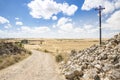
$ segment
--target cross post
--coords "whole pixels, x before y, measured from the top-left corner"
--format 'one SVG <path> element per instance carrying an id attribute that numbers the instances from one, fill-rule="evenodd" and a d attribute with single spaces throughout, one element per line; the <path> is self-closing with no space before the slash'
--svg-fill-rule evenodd
<path id="1" fill-rule="evenodd" d="M 94 9 L 99 11 L 99 36 L 100 34 L 99 41 L 100 39 L 99 43 L 101 46 L 102 42 L 102 37 L 101 24 L 101 11 L 104 9 L 106 8 L 104 8 L 100 6 L 97 8 Z"/>

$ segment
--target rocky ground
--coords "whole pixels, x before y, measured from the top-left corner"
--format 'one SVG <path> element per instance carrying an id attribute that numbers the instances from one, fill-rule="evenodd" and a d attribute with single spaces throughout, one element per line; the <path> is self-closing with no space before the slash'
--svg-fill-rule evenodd
<path id="1" fill-rule="evenodd" d="M 81 51 L 72 53 L 69 58 L 67 62 L 61 62 L 60 65 L 61 72 L 65 75 L 66 79 L 71 80 L 120 80 L 120 33 L 116 35 L 112 38 L 104 42 L 103 43 L 101 46 L 97 45 L 94 45 L 89 48 L 86 49 Z"/>

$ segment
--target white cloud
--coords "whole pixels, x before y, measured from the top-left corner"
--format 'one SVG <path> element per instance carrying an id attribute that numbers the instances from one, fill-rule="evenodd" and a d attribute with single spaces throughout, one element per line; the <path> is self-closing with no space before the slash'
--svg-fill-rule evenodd
<path id="1" fill-rule="evenodd" d="M 61 26 L 60 27 L 61 30 L 67 32 L 71 32 L 73 29 L 73 24 L 71 23 L 67 23 Z"/>
<path id="2" fill-rule="evenodd" d="M 81 9 L 84 10 L 90 10 L 90 9 L 98 7 L 98 6 L 103 4 L 104 0 L 85 0 L 83 5 Z"/>
<path id="3" fill-rule="evenodd" d="M 74 29 L 74 32 L 77 33 L 83 33 L 84 31 L 84 29 L 79 27 L 78 27 Z"/>
<path id="4" fill-rule="evenodd" d="M 1 16 L 0 17 L 0 24 L 9 23 L 9 20 Z"/>
<path id="5" fill-rule="evenodd" d="M 52 20 L 57 20 L 57 16 L 52 16 Z"/>
<path id="6" fill-rule="evenodd" d="M 73 25 L 74 21 L 73 23 L 72 19 L 64 17 L 63 17 L 59 19 L 56 25 L 53 25 L 55 29 L 56 27 L 58 32 L 57 34 L 63 36 L 63 37 L 67 37 L 67 38 L 71 36 L 73 38 L 74 36 L 74 38 L 79 36 L 80 37 L 91 37 L 96 36 L 97 31 L 98 33 L 98 28 L 97 28 L 92 25 L 88 24 L 84 24 L 84 25 L 79 27 L 75 27 L 74 23 Z M 85 36 L 86 35 L 88 36 Z"/>
<path id="7" fill-rule="evenodd" d="M 116 8 L 120 8 L 120 0 L 116 0 L 115 6 Z"/>
<path id="8" fill-rule="evenodd" d="M 72 19 L 63 17 L 59 19 L 56 25 L 58 28 L 59 29 L 61 29 L 57 31 L 61 32 L 69 32 L 73 30 L 73 26 Z M 55 25 L 54 24 L 54 26 L 55 26 Z M 60 31 L 60 30 L 61 30 L 62 31 Z"/>
<path id="9" fill-rule="evenodd" d="M 1 31 L 0 29 L 0 34 L 3 33 L 2 29 Z"/>
<path id="10" fill-rule="evenodd" d="M 84 28 L 84 29 L 88 30 L 93 28 L 93 25 L 86 25 L 85 23 Z"/>
<path id="11" fill-rule="evenodd" d="M 57 26 L 61 26 L 72 21 L 72 19 L 63 17 L 59 19 L 57 23 Z"/>
<path id="12" fill-rule="evenodd" d="M 106 21 L 107 22 L 103 24 L 103 27 L 109 30 L 120 30 L 120 10 L 115 12 L 110 16 L 111 17 L 107 19 Z"/>
<path id="13" fill-rule="evenodd" d="M 25 33 L 31 33 L 35 34 L 48 32 L 50 31 L 50 28 L 46 27 L 33 27 L 33 28 L 26 26 L 22 26 L 20 30 Z"/>
<path id="14" fill-rule="evenodd" d="M 100 5 L 106 8 L 104 9 L 106 10 L 103 10 L 104 15 L 105 14 L 112 13 L 114 11 L 116 10 L 114 9 L 119 9 L 120 7 L 119 3 L 120 5 L 120 0 L 112 0 L 114 1 L 110 0 L 85 0 L 85 1 L 81 9 L 84 10 L 90 10 L 90 9 L 98 7 Z"/>
<path id="15" fill-rule="evenodd" d="M 27 26 L 23 26 L 21 27 L 20 27 L 15 30 L 0 30 L 0 35 L 1 33 L 0 37 L 5 38 L 47 38 L 51 37 L 51 35 L 52 33 L 50 28 L 45 26 L 39 27 L 31 27 Z"/>
<path id="16" fill-rule="evenodd" d="M 12 27 L 12 25 L 8 23 L 8 24 L 4 26 L 4 28 L 8 29 Z"/>
<path id="17" fill-rule="evenodd" d="M 53 15 L 57 15 L 58 13 L 62 12 L 62 13 L 67 15 L 70 16 L 74 14 L 78 8 L 76 5 L 70 5 L 67 3 L 65 3 L 61 4 L 63 3 L 58 3 L 53 0 L 35 0 L 31 1 L 29 4 L 28 2 L 28 6 L 30 9 L 30 16 L 31 14 L 33 18 L 39 18 L 48 19 L 52 18 Z"/>
<path id="18" fill-rule="evenodd" d="M 107 1 L 105 1 L 104 4 L 105 10 L 103 10 L 103 13 L 108 14 L 106 13 L 111 13 L 115 10 L 115 6 L 114 3 Z"/>
<path id="19" fill-rule="evenodd" d="M 19 18 L 17 17 L 15 17 L 15 20 L 19 20 Z"/>
<path id="20" fill-rule="evenodd" d="M 23 22 L 18 21 L 17 20 L 16 25 L 20 26 L 23 25 Z"/>
<path id="21" fill-rule="evenodd" d="M 60 9 L 61 9 L 63 13 L 70 16 L 74 14 L 78 8 L 77 6 L 73 5 L 69 6 L 69 4 L 67 3 L 63 3 L 63 5 L 60 5 Z"/>

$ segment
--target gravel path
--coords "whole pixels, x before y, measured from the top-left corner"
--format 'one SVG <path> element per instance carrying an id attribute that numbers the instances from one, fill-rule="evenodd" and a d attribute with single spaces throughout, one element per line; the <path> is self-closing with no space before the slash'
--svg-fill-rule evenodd
<path id="1" fill-rule="evenodd" d="M 65 80 L 63 76 L 61 75 L 60 75 L 55 62 L 54 59 L 54 57 L 52 55 L 48 54 L 33 50 L 32 52 L 33 54 L 31 56 L 24 60 L 9 67 L 0 71 L 0 80 Z"/>

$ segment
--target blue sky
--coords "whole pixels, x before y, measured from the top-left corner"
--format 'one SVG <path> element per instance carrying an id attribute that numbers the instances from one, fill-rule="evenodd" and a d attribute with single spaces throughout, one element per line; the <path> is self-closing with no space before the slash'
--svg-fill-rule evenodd
<path id="1" fill-rule="evenodd" d="M 97 7 L 100 5 L 106 8 L 102 12 L 102 33 L 104 38 L 107 37 L 111 37 L 115 34 L 120 32 L 120 24 L 119 26 L 120 18 L 120 0 L 0 0 L 0 38 L 97 38 L 99 37 L 98 18 L 98 12 L 93 9 Z"/>

